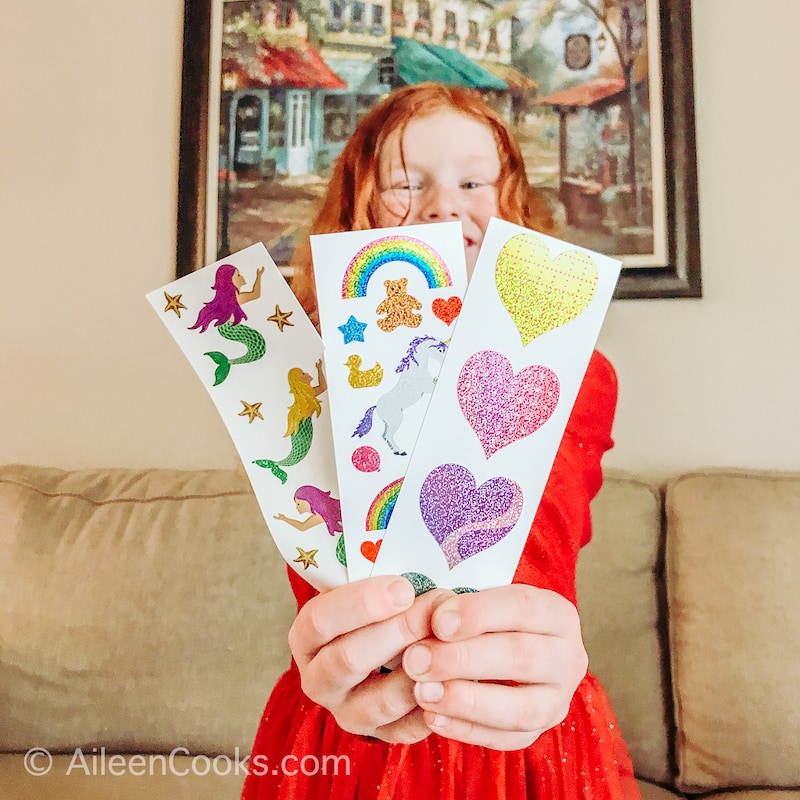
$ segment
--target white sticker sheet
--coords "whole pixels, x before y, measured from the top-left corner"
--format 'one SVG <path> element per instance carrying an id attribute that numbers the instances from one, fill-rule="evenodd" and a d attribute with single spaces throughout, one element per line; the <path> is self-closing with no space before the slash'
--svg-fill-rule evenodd
<path id="1" fill-rule="evenodd" d="M 461 222 L 448 222 L 311 236 L 311 243 L 330 402 L 349 578 L 352 582 L 370 575 L 395 506 L 461 307 L 467 281 Z"/>
<path id="2" fill-rule="evenodd" d="M 332 440 L 328 390 L 323 364 L 323 347 L 320 337 L 262 244 L 255 244 L 148 294 L 147 298 L 208 391 L 238 451 L 269 530 L 286 562 L 313 586 L 321 590 L 347 583 L 341 512 Z"/>
<path id="3" fill-rule="evenodd" d="M 491 219 L 440 376 L 371 574 L 406 574 L 419 590 L 435 586 L 461 590 L 479 590 L 511 582 L 620 272 L 621 262 L 498 219 Z"/>

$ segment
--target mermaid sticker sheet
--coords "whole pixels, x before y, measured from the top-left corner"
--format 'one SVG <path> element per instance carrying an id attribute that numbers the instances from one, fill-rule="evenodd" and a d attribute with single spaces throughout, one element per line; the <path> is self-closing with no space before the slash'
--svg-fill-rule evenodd
<path id="1" fill-rule="evenodd" d="M 511 582 L 619 275 L 620 262 L 495 218 L 489 225 L 453 338 L 372 574 L 406 574 L 420 591 L 437 586 L 460 590 L 479 590 Z"/>
<path id="2" fill-rule="evenodd" d="M 453 222 L 318 235 L 310 237 L 329 389 L 349 580 L 357 580 L 370 574 L 397 499 L 461 306 L 467 282 L 461 223 Z"/>
<path id="3" fill-rule="evenodd" d="M 335 463 L 333 457 L 327 386 L 323 365 L 321 339 L 262 244 L 256 244 L 148 294 L 147 299 L 174 338 L 211 396 L 240 456 L 269 529 L 281 553 L 290 566 L 317 589 L 331 588 L 347 582 Z"/>

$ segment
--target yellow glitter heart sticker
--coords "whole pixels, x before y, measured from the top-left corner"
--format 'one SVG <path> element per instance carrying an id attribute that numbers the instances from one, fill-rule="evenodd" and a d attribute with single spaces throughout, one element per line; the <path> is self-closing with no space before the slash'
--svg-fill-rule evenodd
<path id="1" fill-rule="evenodd" d="M 537 337 L 573 320 L 586 310 L 594 296 L 598 282 L 597 268 L 589 253 L 577 250 L 565 251 L 552 260 L 547 243 L 540 237 L 530 232 L 514 235 L 505 244 L 497 257 L 495 279 L 500 298 L 519 332 L 524 347 Z"/>

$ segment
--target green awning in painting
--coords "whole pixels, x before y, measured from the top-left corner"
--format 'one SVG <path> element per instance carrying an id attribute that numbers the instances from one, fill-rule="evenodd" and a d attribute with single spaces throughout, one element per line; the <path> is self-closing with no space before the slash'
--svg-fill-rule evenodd
<path id="1" fill-rule="evenodd" d="M 412 39 L 397 37 L 392 39 L 397 72 L 404 84 L 414 84 L 426 81 L 436 81 L 448 85 L 463 86 L 480 89 L 506 90 L 509 86 L 503 81 L 480 66 L 474 61 L 457 51 L 436 45 L 421 43 Z"/>

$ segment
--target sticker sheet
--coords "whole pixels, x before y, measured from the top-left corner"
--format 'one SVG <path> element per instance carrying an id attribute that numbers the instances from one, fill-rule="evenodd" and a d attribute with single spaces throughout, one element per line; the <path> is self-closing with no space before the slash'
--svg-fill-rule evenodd
<path id="1" fill-rule="evenodd" d="M 329 390 L 349 579 L 356 580 L 370 575 L 398 496 L 462 303 L 467 282 L 461 222 L 450 222 L 311 236 L 312 252 Z"/>
<path id="2" fill-rule="evenodd" d="M 281 553 L 290 566 L 317 589 L 331 588 L 347 582 L 342 522 L 332 444 L 329 405 L 321 339 L 262 244 L 256 244 L 146 295 L 207 389 L 239 453 L 267 525 Z"/>
<path id="3" fill-rule="evenodd" d="M 621 262 L 497 219 L 491 219 L 453 339 L 372 574 L 407 574 L 419 590 L 436 586 L 462 590 L 476 590 L 508 584 L 512 579 L 619 275 Z"/>

